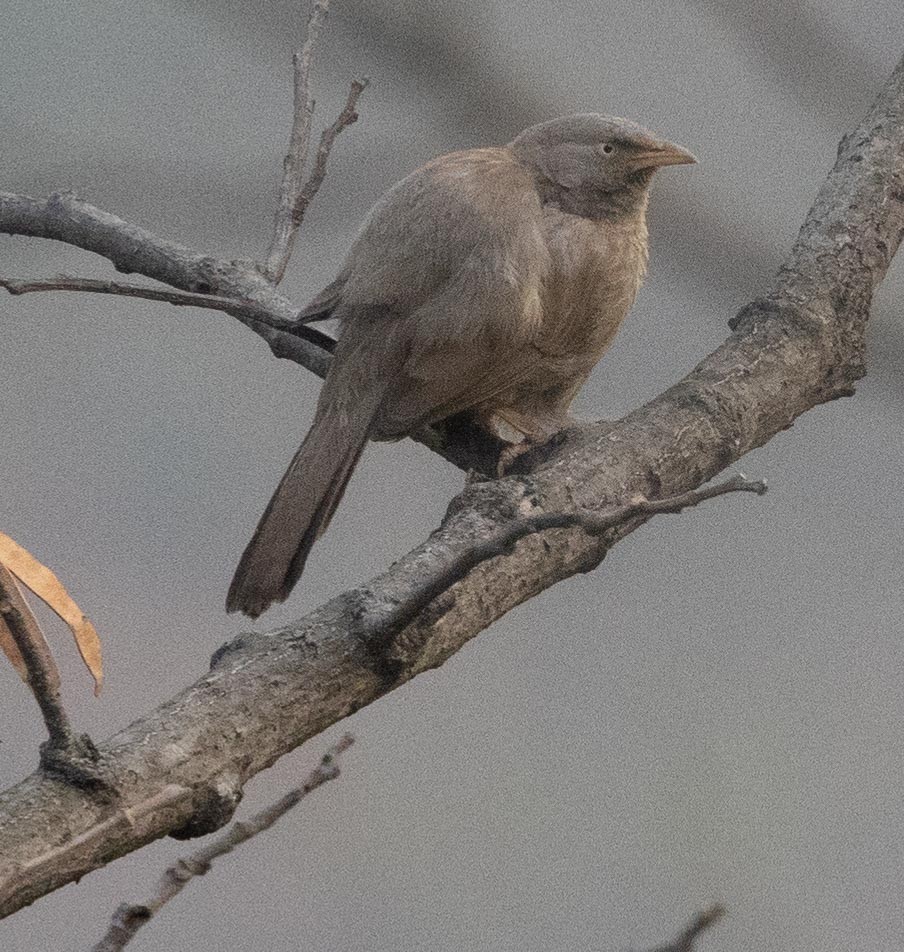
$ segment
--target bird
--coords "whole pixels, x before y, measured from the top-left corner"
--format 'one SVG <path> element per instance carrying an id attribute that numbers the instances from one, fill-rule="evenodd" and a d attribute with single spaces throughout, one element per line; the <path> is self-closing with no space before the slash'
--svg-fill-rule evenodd
<path id="1" fill-rule="evenodd" d="M 646 212 L 651 181 L 658 168 L 697 162 L 692 153 L 630 121 L 588 112 L 555 118 L 527 128 L 506 145 L 453 152 L 433 159 L 390 188 L 370 210 L 336 277 L 298 316 L 302 324 L 338 318 L 340 333 L 309 432 L 281 480 L 241 558 L 227 596 L 227 609 L 256 618 L 275 602 L 284 602 L 300 577 L 312 547 L 326 529 L 368 440 L 397 440 L 426 425 L 466 411 L 477 425 L 514 445 L 542 442 L 567 425 L 570 403 L 611 342 L 634 301 L 648 264 Z"/>

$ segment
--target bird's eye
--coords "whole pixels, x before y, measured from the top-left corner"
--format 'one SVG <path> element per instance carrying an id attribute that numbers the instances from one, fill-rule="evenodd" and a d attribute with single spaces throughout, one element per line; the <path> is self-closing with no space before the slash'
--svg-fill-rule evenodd
<path id="1" fill-rule="evenodd" d="M 610 154 L 614 151 L 614 147 L 611 143 L 607 143 L 602 146 L 602 152 L 605 154 Z"/>

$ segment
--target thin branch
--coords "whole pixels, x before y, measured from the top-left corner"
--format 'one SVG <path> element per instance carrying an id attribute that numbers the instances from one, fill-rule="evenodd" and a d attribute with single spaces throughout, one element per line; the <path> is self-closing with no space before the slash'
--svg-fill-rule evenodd
<path id="1" fill-rule="evenodd" d="M 357 120 L 356 103 L 367 82 L 356 80 L 352 83 L 345 106 L 333 124 L 322 133 L 314 168 L 308 180 L 303 185 L 303 177 L 310 146 L 311 128 L 315 104 L 309 93 L 309 84 L 314 48 L 329 7 L 329 0 L 316 0 L 307 24 L 306 38 L 301 52 L 293 54 L 293 120 L 288 150 L 283 163 L 284 170 L 274 222 L 274 229 L 267 255 L 261 270 L 265 277 L 275 285 L 281 281 L 292 253 L 297 235 L 307 207 L 319 188 L 325 175 L 327 159 L 335 139 L 342 130 Z"/>
<path id="2" fill-rule="evenodd" d="M 114 281 L 78 278 L 65 275 L 60 275 L 53 279 L 9 279 L 0 277 L 0 286 L 15 296 L 31 293 L 56 291 L 93 293 L 125 296 L 169 303 L 176 306 L 192 306 L 229 312 L 244 322 L 259 322 L 280 330 L 294 331 L 297 327 L 297 322 L 272 312 L 269 308 L 255 301 L 215 295 L 181 291 L 167 288 L 156 288 Z"/>
<path id="3" fill-rule="evenodd" d="M 40 708 L 49 736 L 51 746 L 61 749 L 69 748 L 73 743 L 74 735 L 60 695 L 60 678 L 58 669 L 45 637 L 36 618 L 27 603 L 13 575 L 4 565 L 0 563 L 0 615 L 18 650 L 27 672 L 27 682 Z"/>
<path id="4" fill-rule="evenodd" d="M 720 920 L 726 915 L 726 910 L 722 905 L 716 904 L 699 913 L 689 926 L 672 942 L 656 948 L 653 952 L 692 952 L 693 946 L 699 935 Z"/>
<path id="5" fill-rule="evenodd" d="M 322 379 L 326 376 L 336 344 L 335 339 L 309 325 L 299 325 L 291 330 L 280 330 L 267 323 L 248 322 L 247 326 L 267 342 L 273 355 L 281 359 L 286 359 L 303 366 Z"/>
<path id="6" fill-rule="evenodd" d="M 335 348 L 335 339 L 307 324 L 300 324 L 273 311 L 270 307 L 253 300 L 151 287 L 120 282 L 78 278 L 61 275 L 56 278 L 43 280 L 0 278 L 0 286 L 13 295 L 54 291 L 94 293 L 125 296 L 163 302 L 178 306 L 190 306 L 221 311 L 233 316 L 266 340 L 275 356 L 290 359 L 305 366 L 321 377 L 325 376 L 329 363 L 329 356 Z"/>
<path id="7" fill-rule="evenodd" d="M 56 192 L 44 199 L 0 191 L 0 233 L 61 241 L 107 258 L 123 274 L 138 273 L 183 290 L 265 300 L 288 317 L 297 313 L 297 309 L 279 295 L 250 262 L 245 263 L 221 260 L 156 235 L 113 214 L 90 204 L 67 192 Z"/>
<path id="8" fill-rule="evenodd" d="M 116 909 L 107 933 L 94 947 L 92 952 L 121 952 L 142 927 L 168 902 L 180 893 L 191 880 L 208 872 L 214 860 L 231 852 L 251 838 L 268 829 L 317 788 L 341 775 L 337 758 L 355 742 L 350 734 L 346 734 L 325 753 L 320 762 L 302 785 L 291 790 L 278 800 L 247 820 L 236 822 L 221 835 L 187 857 L 179 859 L 162 874 L 153 897 L 145 904 L 122 904 Z"/>
<path id="9" fill-rule="evenodd" d="M 262 273 L 275 285 L 281 280 L 292 251 L 297 230 L 293 221 L 295 199 L 301 187 L 309 149 L 314 106 L 309 94 L 309 77 L 314 47 L 329 6 L 329 0 L 316 0 L 308 21 L 302 52 L 293 54 L 293 117 L 288 150 L 283 162 L 283 175 L 274 221 L 274 229 Z"/>
<path id="10" fill-rule="evenodd" d="M 615 528 L 636 519 L 644 521 L 654 515 L 676 513 L 721 495 L 738 492 L 751 492 L 761 496 L 767 492 L 765 480 L 749 480 L 742 474 L 736 474 L 727 480 L 711 486 L 659 499 L 650 500 L 642 497 L 602 512 L 588 510 L 542 513 L 514 520 L 485 540 L 476 543 L 439 567 L 433 575 L 425 578 L 404 601 L 393 605 L 388 613 L 377 613 L 365 616 L 361 629 L 372 637 L 388 638 L 404 628 L 437 598 L 463 579 L 481 563 L 509 553 L 518 541 L 529 535 L 555 529 L 580 527 L 590 537 L 601 537 Z"/>
<path id="11" fill-rule="evenodd" d="M 358 115 L 356 109 L 358 99 L 369 83 L 368 79 L 352 80 L 345 105 L 335 121 L 322 132 L 311 174 L 298 194 L 294 204 L 292 221 L 296 230 L 300 227 L 308 206 L 316 195 L 326 175 L 328 159 L 336 138 L 343 130 L 357 121 Z"/>
<path id="12" fill-rule="evenodd" d="M 320 377 L 326 377 L 335 345 L 333 338 L 309 325 L 290 326 L 301 310 L 277 291 L 252 261 L 218 259 L 157 236 L 70 194 L 56 193 L 43 200 L 0 191 L 0 233 L 57 240 L 106 257 L 122 273 L 138 273 L 200 297 L 188 299 L 184 303 L 219 308 L 237 317 L 243 324 L 266 341 L 275 357 L 291 360 Z M 432 428 L 425 427 L 412 437 L 463 470 L 494 474 L 502 443 L 489 438 L 485 432 L 468 420 L 457 418 Z M 260 305 L 267 320 L 259 320 L 249 305 Z"/>

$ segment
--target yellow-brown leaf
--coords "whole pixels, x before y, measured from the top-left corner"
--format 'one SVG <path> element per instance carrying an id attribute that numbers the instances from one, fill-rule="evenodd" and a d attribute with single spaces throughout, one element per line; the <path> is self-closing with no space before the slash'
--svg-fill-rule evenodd
<path id="1" fill-rule="evenodd" d="M 68 593 L 55 574 L 11 538 L 0 532 L 0 561 L 29 589 L 46 603 L 69 627 L 74 637 L 80 654 L 95 682 L 95 695 L 100 692 L 103 680 L 101 644 L 96 631 L 91 623 Z"/>

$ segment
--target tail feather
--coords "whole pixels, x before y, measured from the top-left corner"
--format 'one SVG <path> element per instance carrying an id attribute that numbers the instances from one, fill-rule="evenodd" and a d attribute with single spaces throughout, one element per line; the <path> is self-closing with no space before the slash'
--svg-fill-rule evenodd
<path id="1" fill-rule="evenodd" d="M 314 544 L 326 530 L 343 496 L 348 483 L 364 449 L 363 441 L 358 447 L 356 452 L 345 460 L 341 469 L 337 471 L 328 493 L 323 499 L 308 528 L 304 534 L 293 557 L 285 578 L 280 600 L 284 600 L 292 590 L 302 574 L 309 554 Z"/>
<path id="2" fill-rule="evenodd" d="M 240 561 L 228 593 L 226 607 L 229 612 L 240 611 L 251 617 L 257 617 L 273 603 L 284 601 L 301 575 L 308 555 L 313 545 L 329 524 L 367 441 L 372 414 L 358 409 L 350 414 L 328 406 L 320 412 L 271 499 Z"/>

